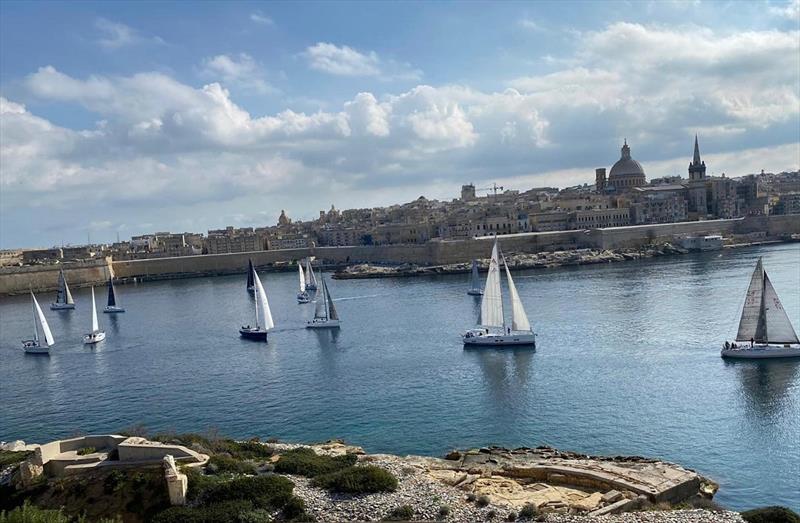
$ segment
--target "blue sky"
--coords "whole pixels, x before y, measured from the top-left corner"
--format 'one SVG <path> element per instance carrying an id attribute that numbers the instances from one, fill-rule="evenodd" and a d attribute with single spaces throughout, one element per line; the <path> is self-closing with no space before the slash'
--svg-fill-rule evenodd
<path id="1" fill-rule="evenodd" d="M 592 182 L 594 168 L 613 164 L 625 137 L 650 177 L 685 173 L 696 132 L 710 172 L 734 176 L 756 171 L 797 169 L 800 161 L 800 4 L 795 0 L 768 2 L 305 2 L 134 2 L 0 2 L 0 246 L 4 248 L 82 242 L 90 231 L 97 242 L 157 230 L 204 230 L 215 227 L 273 224 L 283 208 L 294 218 L 307 219 L 333 204 L 341 208 L 386 205 L 425 196 L 443 198 L 456 197 L 461 183 L 500 183 L 512 188 Z"/>

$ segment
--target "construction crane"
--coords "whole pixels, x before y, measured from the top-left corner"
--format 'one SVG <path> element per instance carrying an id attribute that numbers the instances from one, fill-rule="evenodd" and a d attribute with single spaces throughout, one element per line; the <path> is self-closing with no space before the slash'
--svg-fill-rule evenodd
<path id="1" fill-rule="evenodd" d="M 492 187 L 482 188 L 477 188 L 475 189 L 476 193 L 480 191 L 481 192 L 487 192 L 492 191 L 494 196 L 498 196 L 497 195 L 498 190 L 503 191 L 503 186 L 499 186 L 495 183 L 493 183 Z"/>

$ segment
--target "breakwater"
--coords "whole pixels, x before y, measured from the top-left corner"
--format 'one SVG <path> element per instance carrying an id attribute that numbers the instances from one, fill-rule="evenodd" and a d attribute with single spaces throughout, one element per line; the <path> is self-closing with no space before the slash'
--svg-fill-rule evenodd
<path id="1" fill-rule="evenodd" d="M 487 258 L 491 249 L 493 237 L 479 237 L 462 240 L 435 240 L 422 244 L 328 247 L 318 247 L 225 254 L 156 258 L 136 260 L 102 260 L 80 264 L 64 264 L 70 284 L 82 286 L 100 283 L 106 278 L 109 270 L 122 282 L 156 280 L 244 273 L 251 259 L 259 270 L 284 269 L 289 263 L 312 255 L 327 266 L 337 267 L 360 264 L 437 266 L 464 263 L 474 258 Z M 675 243 L 680 237 L 690 235 L 721 234 L 725 236 L 760 236 L 764 239 L 778 239 L 800 233 L 800 215 L 781 215 L 705 221 L 580 230 L 513 234 L 501 236 L 504 252 L 527 254 L 588 249 L 597 251 L 638 249 L 655 244 Z M 29 289 L 45 291 L 56 289 L 58 266 L 0 268 L 0 295 L 19 294 Z"/>

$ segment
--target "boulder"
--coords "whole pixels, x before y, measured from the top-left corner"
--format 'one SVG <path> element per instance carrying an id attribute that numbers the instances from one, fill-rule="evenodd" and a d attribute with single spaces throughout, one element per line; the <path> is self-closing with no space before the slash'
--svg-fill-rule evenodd
<path id="1" fill-rule="evenodd" d="M 24 487 L 28 487 L 38 478 L 43 474 L 44 470 L 43 466 L 30 460 L 22 462 L 19 467 L 19 478 L 20 484 Z"/>
<path id="2" fill-rule="evenodd" d="M 571 504 L 572 507 L 580 511 L 587 512 L 593 511 L 597 509 L 603 501 L 603 495 L 599 492 L 595 492 L 590 495 L 580 500 L 576 501 Z"/>

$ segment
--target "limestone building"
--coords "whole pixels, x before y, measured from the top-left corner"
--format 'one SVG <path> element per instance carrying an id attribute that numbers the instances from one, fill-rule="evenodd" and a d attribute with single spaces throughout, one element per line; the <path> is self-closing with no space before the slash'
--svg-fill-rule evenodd
<path id="1" fill-rule="evenodd" d="M 697 135 L 695 137 L 693 158 L 689 165 L 689 181 L 687 185 L 688 207 L 689 216 L 693 219 L 704 219 L 708 213 L 706 169 L 705 163 L 701 160 Z"/>
<path id="2" fill-rule="evenodd" d="M 630 148 L 626 140 L 621 150 L 621 157 L 612 167 L 609 173 L 607 184 L 608 188 L 612 187 L 618 192 L 629 191 L 635 187 L 639 187 L 646 184 L 646 179 L 645 172 L 642 166 L 639 162 L 632 158 Z"/>

